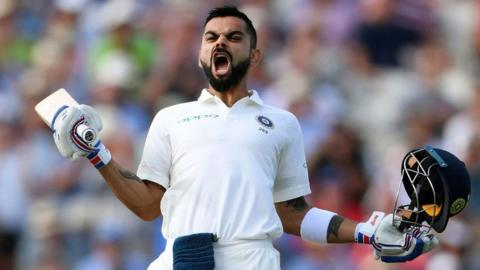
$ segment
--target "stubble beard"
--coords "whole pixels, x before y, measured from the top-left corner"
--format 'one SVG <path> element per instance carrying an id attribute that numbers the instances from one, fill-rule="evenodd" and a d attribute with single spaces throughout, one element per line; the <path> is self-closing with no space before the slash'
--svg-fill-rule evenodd
<path id="1" fill-rule="evenodd" d="M 223 77 L 215 77 L 211 71 L 212 63 L 210 61 L 210 65 L 200 60 L 201 65 L 207 79 L 209 83 L 212 88 L 219 92 L 225 92 L 233 88 L 238 85 L 241 80 L 245 77 L 247 72 L 250 65 L 250 57 L 245 60 L 240 62 L 236 65 L 232 65 L 232 69 L 231 73 L 227 76 Z"/>

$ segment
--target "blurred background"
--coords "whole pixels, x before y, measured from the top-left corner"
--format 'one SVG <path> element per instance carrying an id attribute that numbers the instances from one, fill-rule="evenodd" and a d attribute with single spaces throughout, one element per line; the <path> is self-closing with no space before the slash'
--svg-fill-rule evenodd
<path id="1" fill-rule="evenodd" d="M 358 221 L 365 220 L 374 209 L 391 213 L 400 176 L 400 162 L 407 150 L 427 144 L 449 150 L 465 161 L 472 176 L 472 195 L 467 210 L 450 221 L 447 231 L 440 235 L 441 247 L 411 263 L 388 265 L 374 261 L 370 247 L 357 245 L 311 245 L 297 238 L 285 235 L 274 244 L 282 253 L 282 269 L 480 269 L 480 146 L 480 79 L 480 0 L 260 0 L 229 1 L 141 0 L 0 0 L 0 269 L 78 270 L 143 269 L 161 252 L 165 244 L 160 232 L 161 220 L 143 222 L 127 210 L 114 196 L 89 162 L 64 160 L 57 151 L 50 132 L 33 111 L 34 104 L 58 88 L 66 88 L 79 102 L 93 105 L 99 112 L 105 124 L 102 139 L 118 162 L 135 172 L 150 122 L 158 109 L 181 102 L 195 100 L 206 83 L 197 61 L 204 19 L 209 9 L 217 5 L 236 4 L 250 16 L 258 32 L 259 44 L 265 56 L 261 65 L 252 71 L 250 84 L 267 103 L 294 112 L 302 125 L 313 193 L 307 198 L 315 206 L 337 212 Z"/>

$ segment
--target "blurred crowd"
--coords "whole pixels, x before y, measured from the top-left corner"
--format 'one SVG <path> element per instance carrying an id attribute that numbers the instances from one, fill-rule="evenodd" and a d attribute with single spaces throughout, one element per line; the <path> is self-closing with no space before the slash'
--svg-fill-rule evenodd
<path id="1" fill-rule="evenodd" d="M 359 221 L 365 220 L 373 210 L 392 212 L 400 176 L 400 162 L 407 151 L 426 144 L 448 150 L 465 161 L 472 177 L 472 195 L 467 210 L 451 220 L 446 231 L 440 235 L 441 246 L 411 263 L 387 265 L 374 261 L 370 247 L 357 245 L 311 245 L 297 237 L 284 235 L 274 243 L 282 255 L 282 270 L 334 269 L 480 269 L 480 185 L 480 80 L 475 77 L 480 71 L 480 0 L 212 0 L 204 1 L 166 0 L 0 0 L 0 269 L 51 270 L 72 269 L 77 270 L 144 269 L 162 250 L 165 244 L 160 232 L 161 220 L 146 223 L 133 215 L 117 200 L 89 162 L 64 160 L 56 149 L 50 132 L 33 110 L 35 104 L 56 89 L 65 88 L 81 103 L 90 104 L 98 110 L 104 122 L 101 137 L 119 163 L 135 172 L 150 122 L 157 111 L 172 104 L 194 100 L 207 84 L 197 59 L 205 15 L 214 6 L 234 3 L 251 18 L 257 30 L 264 59 L 260 66 L 251 71 L 249 84 L 267 103 L 294 112 L 303 128 L 312 192 L 308 199 L 315 206 L 333 211 Z"/>

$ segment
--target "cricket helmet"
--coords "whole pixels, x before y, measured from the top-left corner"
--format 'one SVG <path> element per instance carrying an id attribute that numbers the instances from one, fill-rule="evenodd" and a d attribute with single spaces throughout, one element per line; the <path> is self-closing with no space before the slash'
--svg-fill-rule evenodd
<path id="1" fill-rule="evenodd" d="M 397 195 L 394 212 L 397 216 L 401 216 L 402 220 L 399 229 L 404 230 L 411 227 L 426 227 L 429 231 L 432 227 L 436 232 L 443 232 L 447 225 L 449 218 L 458 214 L 465 208 L 469 200 L 471 187 L 470 178 L 464 163 L 451 153 L 444 150 L 427 146 L 409 151 L 402 160 L 401 173 L 402 178 Z M 410 200 L 410 204 L 399 205 L 399 195 L 402 184 Z"/>

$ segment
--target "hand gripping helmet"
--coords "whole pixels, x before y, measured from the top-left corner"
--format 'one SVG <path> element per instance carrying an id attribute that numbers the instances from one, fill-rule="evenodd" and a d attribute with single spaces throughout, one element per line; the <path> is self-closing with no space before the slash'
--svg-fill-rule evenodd
<path id="1" fill-rule="evenodd" d="M 398 229 L 403 230 L 413 227 L 426 227 L 429 231 L 432 227 L 436 232 L 443 232 L 447 225 L 449 218 L 461 212 L 466 206 L 470 196 L 470 178 L 464 163 L 455 156 L 447 151 L 428 146 L 421 148 L 415 149 L 407 153 L 402 162 L 401 172 L 403 185 L 411 203 L 404 205 L 399 205 L 399 196 L 401 185 L 397 194 L 394 213 L 403 218 Z"/>

